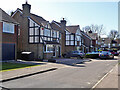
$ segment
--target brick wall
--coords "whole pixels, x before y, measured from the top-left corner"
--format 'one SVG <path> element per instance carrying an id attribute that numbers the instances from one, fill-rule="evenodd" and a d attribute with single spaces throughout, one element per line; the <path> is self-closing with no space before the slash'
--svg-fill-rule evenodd
<path id="1" fill-rule="evenodd" d="M 23 16 L 22 17 L 18 11 L 14 16 L 13 18 L 20 24 L 20 28 L 19 26 L 20 30 L 20 35 L 18 37 L 18 49 L 17 47 L 18 52 L 27 51 L 33 52 L 34 54 L 34 58 L 40 58 L 38 57 L 43 58 L 43 44 L 29 44 L 28 39 L 28 23 L 29 23 L 27 18 Z"/>
<path id="2" fill-rule="evenodd" d="M 8 33 L 2 33 L 2 43 L 12 43 L 16 44 L 17 36 L 17 26 L 15 24 L 14 31 L 15 29 L 14 34 Z"/>
<path id="3" fill-rule="evenodd" d="M 73 50 L 77 50 L 77 47 L 76 49 L 77 46 L 65 46 L 65 52 L 68 52 Z"/>

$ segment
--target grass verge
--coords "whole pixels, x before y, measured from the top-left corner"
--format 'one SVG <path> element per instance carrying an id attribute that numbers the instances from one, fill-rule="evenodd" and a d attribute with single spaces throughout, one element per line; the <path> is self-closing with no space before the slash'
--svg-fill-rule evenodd
<path id="1" fill-rule="evenodd" d="M 13 69 L 17 69 L 27 67 L 34 66 L 36 65 L 28 64 L 15 63 L 3 62 L 1 62 L 0 65 L 2 65 L 2 68 L 1 66 L 0 71 L 10 70 Z"/>

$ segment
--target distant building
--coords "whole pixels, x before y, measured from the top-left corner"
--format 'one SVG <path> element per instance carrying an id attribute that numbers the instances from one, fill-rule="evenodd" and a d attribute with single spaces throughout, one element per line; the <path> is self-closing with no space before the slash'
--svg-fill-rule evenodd
<path id="1" fill-rule="evenodd" d="M 98 44 L 99 48 L 103 49 L 107 49 L 118 50 L 120 47 L 120 39 L 113 40 L 110 38 L 101 38 L 98 40 Z"/>
<path id="2" fill-rule="evenodd" d="M 0 41 L 1 45 L 0 43 L 1 47 L 0 50 L 0 54 L 2 54 L 0 58 L 3 60 L 13 60 L 17 59 L 17 35 L 18 23 L 10 16 L 4 11 L 0 8 L 1 21 L 0 22 Z"/>

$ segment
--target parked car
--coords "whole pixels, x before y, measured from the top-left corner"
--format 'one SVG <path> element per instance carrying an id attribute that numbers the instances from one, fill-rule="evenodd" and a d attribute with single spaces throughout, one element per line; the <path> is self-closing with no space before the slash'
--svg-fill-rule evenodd
<path id="1" fill-rule="evenodd" d="M 120 54 L 120 50 L 119 50 L 116 52 Z"/>
<path id="2" fill-rule="evenodd" d="M 99 54 L 99 58 L 104 59 L 114 59 L 114 55 L 109 51 L 103 51 Z"/>
<path id="3" fill-rule="evenodd" d="M 113 50 L 109 50 L 114 56 L 118 56 L 119 54 L 117 51 Z"/>
<path id="4" fill-rule="evenodd" d="M 85 57 L 85 53 L 84 53 L 81 51 L 71 51 L 66 53 L 62 56 L 66 58 L 75 57 L 83 59 Z"/>
<path id="5" fill-rule="evenodd" d="M 101 51 L 92 51 L 94 52 L 90 52 L 86 53 L 86 57 L 89 58 L 99 58 L 99 55 Z"/>

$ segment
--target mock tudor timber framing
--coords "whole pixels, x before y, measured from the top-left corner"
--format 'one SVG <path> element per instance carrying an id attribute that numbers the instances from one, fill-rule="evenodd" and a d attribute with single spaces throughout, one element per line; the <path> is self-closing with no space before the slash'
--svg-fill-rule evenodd
<path id="1" fill-rule="evenodd" d="M 46 41 L 50 41 L 50 42 L 57 42 L 57 43 L 60 43 L 60 32 L 59 31 L 53 30 L 49 28 L 44 27 L 43 26 L 38 24 L 33 20 L 31 18 L 28 18 L 29 21 L 29 30 L 28 30 L 28 34 L 29 34 L 28 36 L 30 37 L 28 38 L 29 44 L 43 44 L 43 39 L 46 42 Z M 50 30 L 50 35 L 48 36 L 48 35 L 45 35 L 45 30 Z M 38 37 L 38 42 L 35 41 L 35 38 Z M 30 42 L 30 38 L 33 38 L 33 42 Z M 33 26 L 30 26 L 31 25 L 30 23 L 31 23 L 31 20 L 33 22 Z M 36 32 L 36 30 L 38 30 L 38 34 L 36 35 L 35 31 Z M 44 30 L 43 31 L 41 31 L 41 28 L 44 28 Z M 54 37 L 53 32 L 55 32 L 56 34 Z M 33 29 L 33 32 L 31 36 L 31 31 Z M 43 32 L 43 33 L 40 33 Z M 42 43 L 41 40 L 42 40 Z M 38 28 L 36 29 L 36 28 Z"/>

